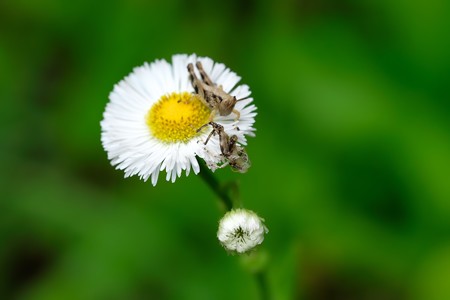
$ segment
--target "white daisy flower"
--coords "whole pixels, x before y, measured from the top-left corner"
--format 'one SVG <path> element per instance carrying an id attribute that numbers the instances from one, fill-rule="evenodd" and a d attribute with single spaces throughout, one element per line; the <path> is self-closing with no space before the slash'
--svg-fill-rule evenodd
<path id="1" fill-rule="evenodd" d="M 264 234 L 268 233 L 268 229 L 264 224 L 264 219 L 260 218 L 257 214 L 252 211 L 244 209 L 235 209 L 226 213 L 219 223 L 219 227 L 217 235 L 218 239 L 225 249 L 231 252 L 244 253 L 254 248 L 263 242 L 264 238 Z"/>
<path id="2" fill-rule="evenodd" d="M 112 164 L 125 172 L 125 177 L 137 175 L 145 181 L 151 177 L 152 184 L 156 185 L 160 171 L 167 170 L 166 180 L 174 182 L 184 169 L 188 176 L 191 169 L 197 174 L 200 170 L 196 156 L 205 160 L 210 168 L 214 170 L 223 160 L 217 135 L 212 136 L 207 145 L 203 144 L 211 130 L 207 128 L 197 133 L 197 129 L 209 122 L 211 110 L 199 96 L 195 94 L 187 70 L 187 65 L 200 60 L 204 69 L 214 83 L 222 86 L 224 91 L 239 99 L 245 99 L 236 103 L 235 107 L 240 113 L 240 120 L 235 120 L 236 116 L 232 114 L 225 116 L 214 115 L 212 121 L 222 124 L 227 135 L 237 135 L 239 144 L 246 145 L 246 135 L 254 136 L 254 121 L 256 107 L 252 103 L 248 85 L 237 85 L 240 77 L 220 63 L 215 63 L 210 58 L 184 54 L 172 56 L 172 64 L 160 59 L 136 68 L 123 80 L 116 84 L 109 96 L 110 101 L 107 105 L 101 123 L 102 132 L 101 137 L 102 143 Z"/>

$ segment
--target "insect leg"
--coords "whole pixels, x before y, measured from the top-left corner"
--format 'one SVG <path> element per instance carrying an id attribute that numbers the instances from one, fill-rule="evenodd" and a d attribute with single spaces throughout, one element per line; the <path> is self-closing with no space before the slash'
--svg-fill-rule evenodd
<path id="1" fill-rule="evenodd" d="M 236 116 L 235 121 L 239 120 L 240 118 L 240 113 L 237 109 L 233 109 L 233 112 Z"/>
<path id="2" fill-rule="evenodd" d="M 195 91 L 195 93 L 201 96 L 201 98 L 204 98 L 205 96 L 205 92 L 202 86 L 202 82 L 199 80 L 194 71 L 194 68 L 192 63 L 188 63 L 187 68 L 189 73 L 189 77 L 191 81 L 193 87 Z"/>
<path id="3" fill-rule="evenodd" d="M 213 134 L 214 135 L 216 133 L 216 129 L 214 128 L 208 136 L 205 142 L 204 141 L 204 145 L 206 145 Z M 219 135 L 220 137 L 220 132 Z"/>
<path id="4" fill-rule="evenodd" d="M 235 135 L 232 135 L 229 140 L 228 143 L 228 147 L 231 153 L 232 152 L 236 149 L 236 143 L 238 139 L 239 138 Z"/>
<path id="5" fill-rule="evenodd" d="M 208 85 L 213 87 L 215 86 L 211 79 L 209 77 L 204 70 L 201 62 L 199 61 L 197 61 L 196 65 L 198 70 L 199 70 L 201 76 L 204 83 Z"/>
<path id="6" fill-rule="evenodd" d="M 218 110 L 219 109 L 215 108 L 211 110 L 210 116 L 209 119 L 211 123 L 212 121 Z"/>
<path id="7" fill-rule="evenodd" d="M 212 123 L 214 122 L 209 122 L 205 124 L 201 126 L 201 127 L 196 130 L 197 133 L 200 131 L 205 127 L 210 125 L 213 126 Z"/>
<path id="8" fill-rule="evenodd" d="M 204 143 L 204 145 L 206 145 L 211 137 L 213 135 L 217 132 L 219 132 L 218 126 L 219 125 L 213 122 L 209 122 L 203 125 L 199 128 L 198 128 L 196 132 L 202 131 L 201 130 L 205 127 L 210 125 L 214 128 L 213 129 L 209 135 Z"/>

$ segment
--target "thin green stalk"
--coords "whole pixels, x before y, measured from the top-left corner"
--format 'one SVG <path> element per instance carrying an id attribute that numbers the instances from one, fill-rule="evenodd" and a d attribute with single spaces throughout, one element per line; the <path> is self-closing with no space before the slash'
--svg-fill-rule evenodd
<path id="1" fill-rule="evenodd" d="M 201 162 L 199 163 L 200 167 L 200 175 L 207 184 L 221 200 L 223 203 L 227 211 L 231 210 L 233 207 L 233 201 L 228 192 L 228 189 L 222 186 L 212 172 L 204 163 L 205 162 Z"/>
<path id="2" fill-rule="evenodd" d="M 262 300 L 266 300 L 270 299 L 269 294 L 267 282 L 266 272 L 262 271 L 255 273 L 255 277 L 257 282 L 260 293 L 260 299 Z"/>
<path id="3" fill-rule="evenodd" d="M 220 183 L 209 168 L 205 164 L 202 160 L 199 164 L 200 166 L 200 175 L 205 182 L 220 199 L 224 205 L 227 211 L 231 210 L 234 207 L 241 207 L 242 205 L 239 195 L 239 188 L 236 182 L 230 182 L 226 184 L 220 184 Z M 266 300 L 270 299 L 268 290 L 266 274 L 265 270 L 261 270 L 256 272 L 252 272 L 255 277 L 260 293 L 261 300 Z"/>

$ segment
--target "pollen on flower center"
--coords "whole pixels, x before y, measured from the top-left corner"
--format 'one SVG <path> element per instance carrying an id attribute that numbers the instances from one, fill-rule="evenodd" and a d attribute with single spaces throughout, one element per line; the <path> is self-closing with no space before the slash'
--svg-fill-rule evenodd
<path id="1" fill-rule="evenodd" d="M 150 109 L 146 117 L 146 122 L 152 132 L 153 136 L 164 142 L 170 143 L 183 142 L 187 142 L 197 135 L 197 129 L 209 121 L 211 111 L 205 103 L 196 95 L 186 92 L 181 93 L 174 93 L 162 96 Z"/>

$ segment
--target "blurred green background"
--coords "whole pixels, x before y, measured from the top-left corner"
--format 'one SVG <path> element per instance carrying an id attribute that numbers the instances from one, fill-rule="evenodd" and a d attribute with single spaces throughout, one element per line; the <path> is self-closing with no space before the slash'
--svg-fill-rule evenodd
<path id="1" fill-rule="evenodd" d="M 450 2 L 445 0 L 413 1 L 302 0 L 298 1 L 224 1 L 213 4 L 205 0 L 151 2 L 143 1 L 38 1 L 0 1 L 0 132 L 1 188 L 0 213 L 0 299 L 258 299 L 259 294 L 255 278 L 246 272 L 238 257 L 227 255 L 216 239 L 217 222 L 222 215 L 213 192 L 196 176 L 183 177 L 174 184 L 165 182 L 163 175 L 155 188 L 137 178 L 123 179 L 123 173 L 110 166 L 100 142 L 100 121 L 112 87 L 136 66 L 178 53 L 195 53 L 222 62 L 240 75 L 251 88 L 258 109 L 256 138 L 251 138 L 247 149 L 253 166 L 245 176 L 224 169 L 215 172 L 221 181 L 238 179 L 244 204 L 265 218 L 270 231 L 260 251 L 269 255 L 267 270 L 268 286 L 273 299 L 416 299 L 439 300 L 450 299 L 450 99 Z"/>

